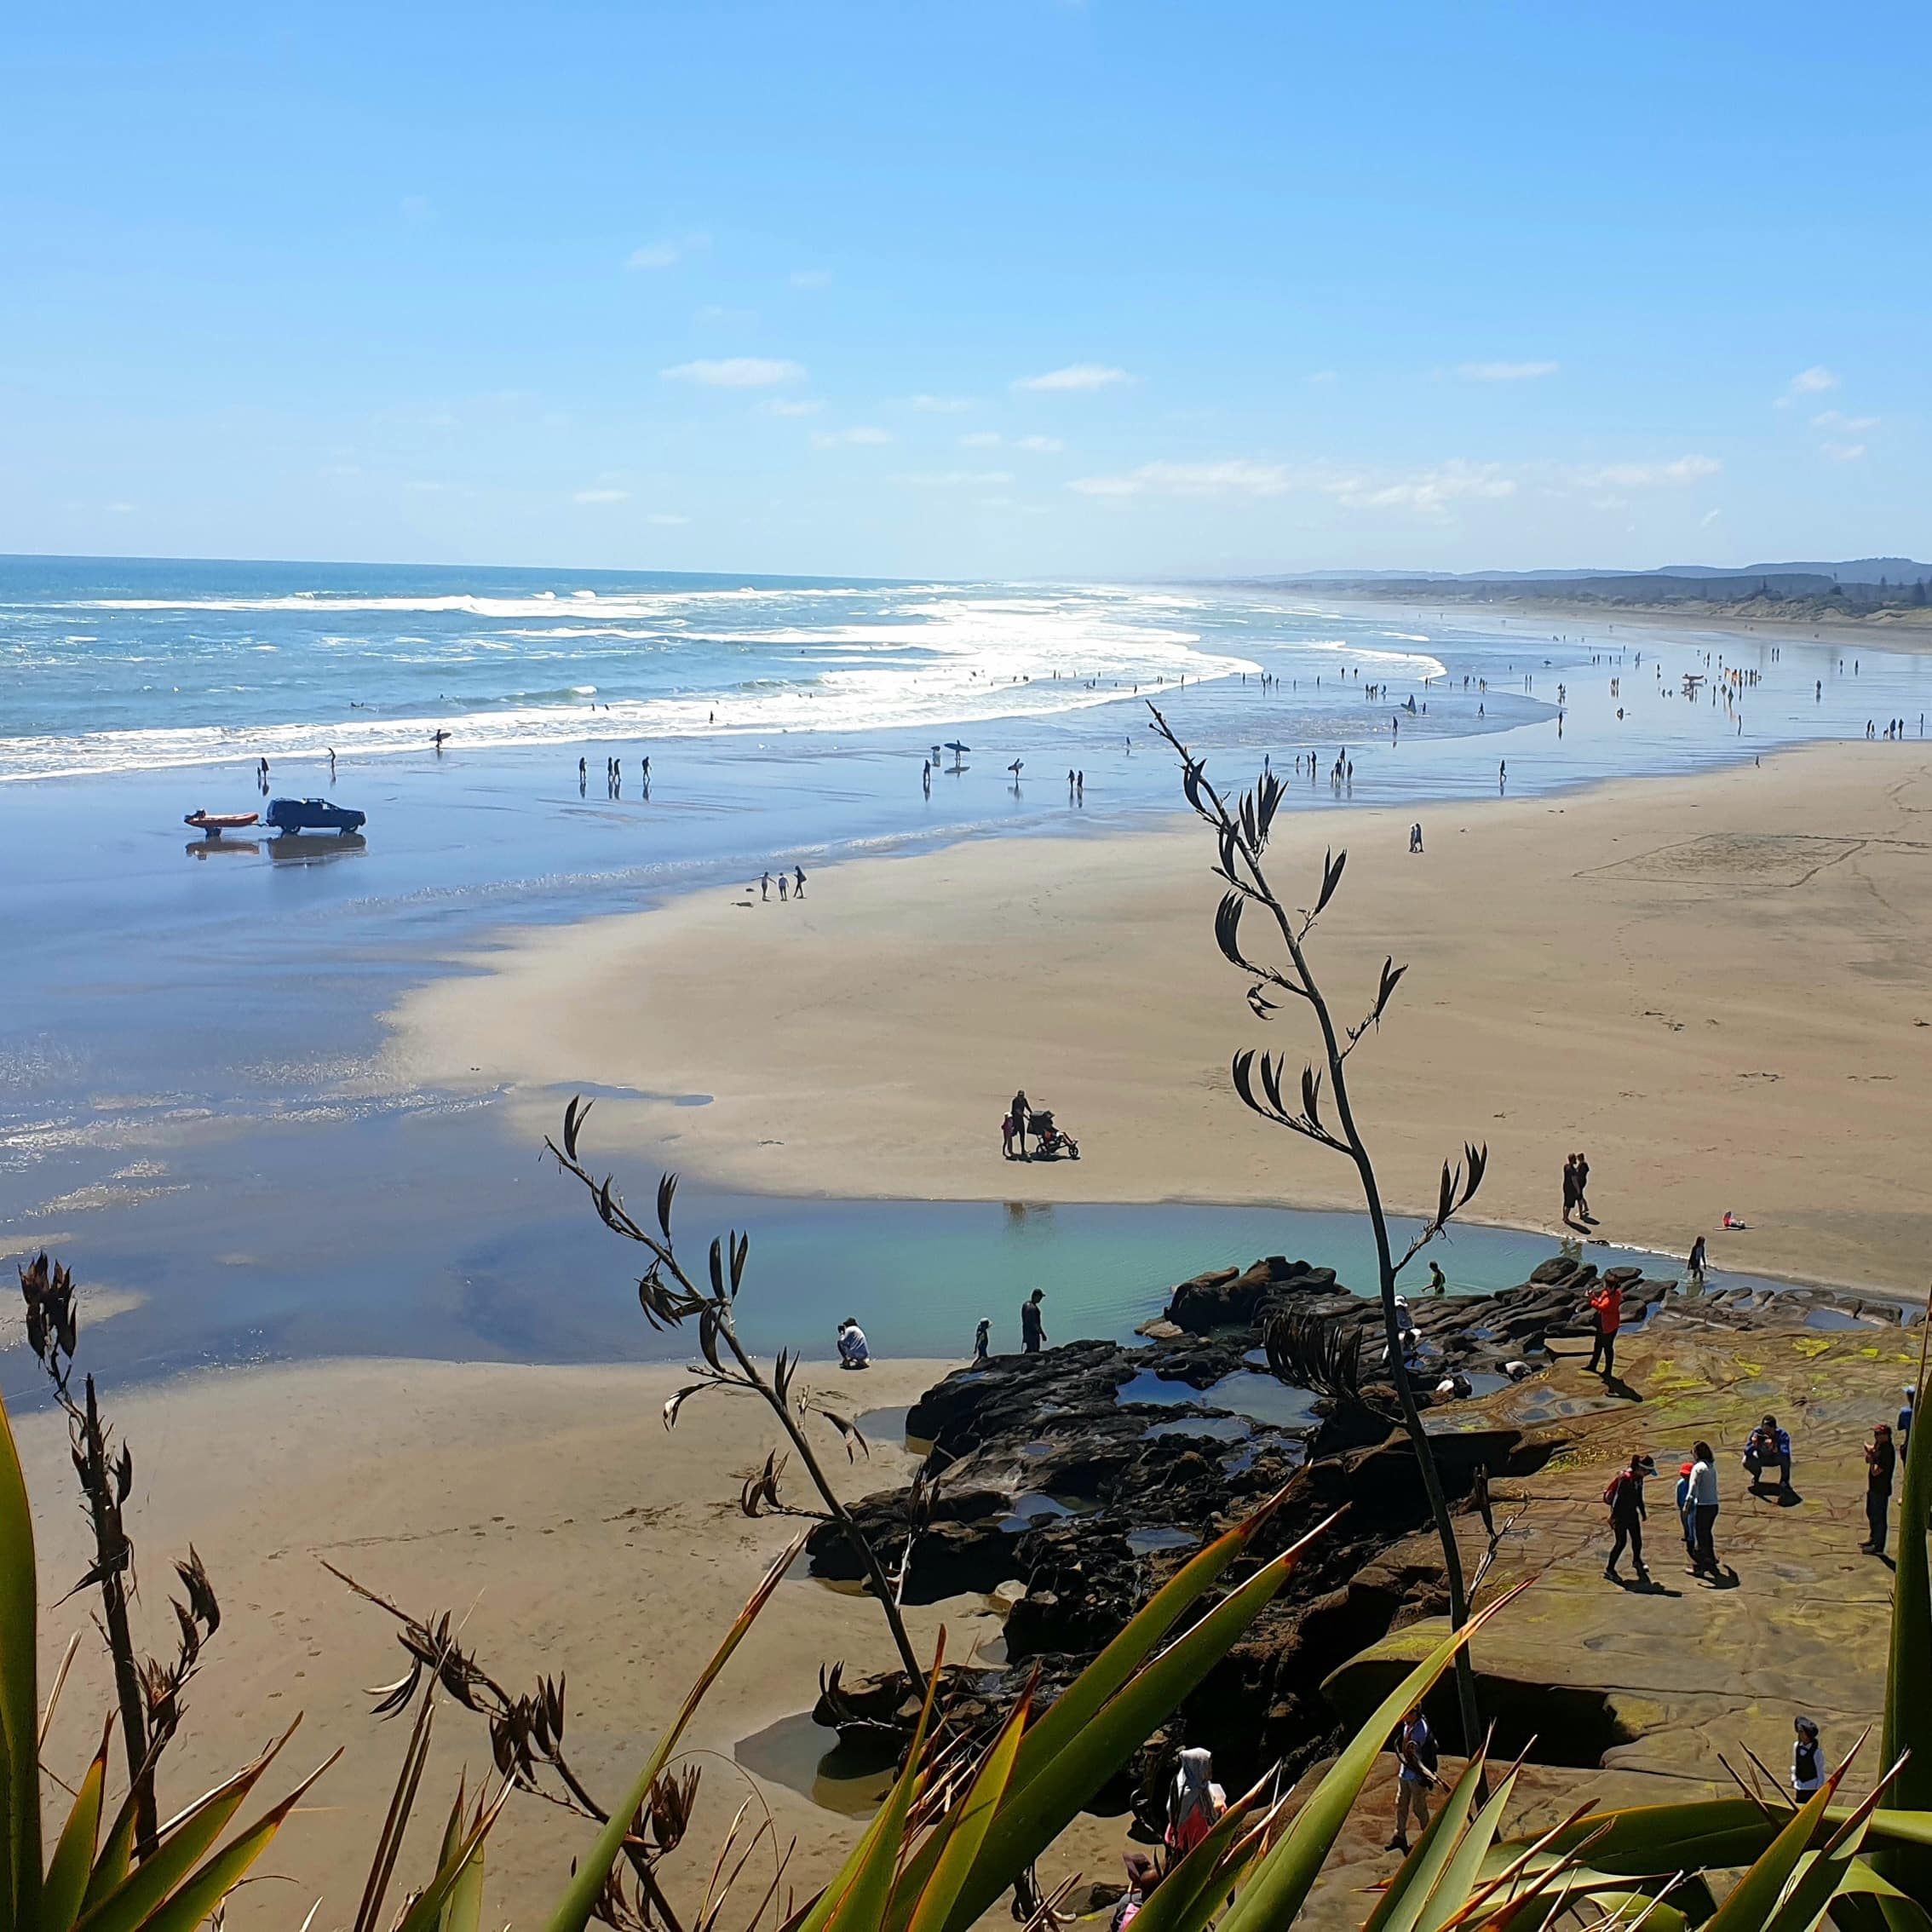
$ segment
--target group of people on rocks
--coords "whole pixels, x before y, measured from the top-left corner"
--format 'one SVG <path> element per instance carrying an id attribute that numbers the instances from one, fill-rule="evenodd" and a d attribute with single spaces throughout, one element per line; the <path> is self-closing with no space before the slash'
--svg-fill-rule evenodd
<path id="1" fill-rule="evenodd" d="M 1714 1581 L 1727 1581 L 1731 1574 L 1717 1558 L 1713 1535 L 1721 1508 L 1716 1451 L 1700 1438 L 1692 1446 L 1691 1458 L 1680 1465 L 1674 1498 L 1691 1575 Z M 1917 1386 L 1907 1385 L 1895 1423 L 1876 1423 L 1862 1450 L 1866 1477 L 1866 1504 L 1867 1533 L 1860 1552 L 1882 1557 L 1885 1555 L 1891 1495 L 1900 1458 L 1907 1446 L 1915 1412 Z M 1619 1564 L 1628 1547 L 1640 1589 L 1651 1586 L 1643 1552 L 1643 1527 L 1647 1518 L 1644 1482 L 1658 1472 L 1653 1457 L 1640 1450 L 1610 1481 L 1603 1492 L 1613 1541 L 1604 1573 L 1606 1579 L 1623 1583 Z M 1768 1412 L 1751 1430 L 1739 1459 L 1750 1479 L 1749 1493 L 1757 1498 L 1769 1493 L 1786 1505 L 1800 1501 L 1791 1485 L 1792 1444 L 1790 1432 Z"/>

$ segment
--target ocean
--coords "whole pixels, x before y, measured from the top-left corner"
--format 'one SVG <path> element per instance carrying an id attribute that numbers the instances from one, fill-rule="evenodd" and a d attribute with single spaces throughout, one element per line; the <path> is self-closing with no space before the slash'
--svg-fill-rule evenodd
<path id="1" fill-rule="evenodd" d="M 127 1309 L 102 1325 L 94 1359 L 125 1375 L 268 1356 L 394 1352 L 584 1360 L 681 1348 L 642 1331 L 631 1298 L 557 1293 L 620 1264 L 489 1096 L 422 1090 L 396 1079 L 382 1016 L 412 985 L 462 970 L 512 928 L 649 907 L 677 893 L 862 854 L 908 854 L 956 839 L 1118 832 L 1179 810 L 1176 768 L 1148 730 L 1151 698 L 1228 783 L 1273 762 L 1298 811 L 1396 803 L 1424 820 L 1462 796 L 1548 794 L 1601 779 L 1693 770 L 1900 716 L 1915 738 L 1932 703 L 1932 656 L 1809 641 L 1384 607 L 1331 607 L 1243 588 L 891 583 L 457 568 L 0 558 L 0 865 L 18 929 L 0 1012 L 0 1245 L 24 1255 L 45 1244 Z M 838 1314 L 883 1318 L 900 1352 L 951 1348 L 976 1281 L 1014 1288 L 1044 1272 L 1088 1332 L 1129 1332 L 1179 1274 L 1268 1250 L 1346 1261 L 1354 1238 L 1337 1220 L 1279 1210 L 745 1202 L 709 1206 L 760 1231 L 787 1274 L 768 1342 L 824 1340 Z M 369 814 L 360 837 L 204 839 L 181 823 L 188 810 L 250 811 L 281 795 L 324 795 Z M 1460 1256 L 1471 1286 L 1519 1279 L 1527 1238 L 1470 1231 Z M 906 1301 L 906 1272 L 943 1246 L 946 1292 Z M 0 1351 L 8 1396 L 20 1392 L 16 1352 Z M 560 1068 L 557 1102 L 587 1071 Z"/>

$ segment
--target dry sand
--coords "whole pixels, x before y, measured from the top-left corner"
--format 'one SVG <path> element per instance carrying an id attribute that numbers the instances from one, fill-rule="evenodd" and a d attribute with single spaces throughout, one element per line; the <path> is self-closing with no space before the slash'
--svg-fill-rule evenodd
<path id="1" fill-rule="evenodd" d="M 1314 955 L 1342 1016 L 1365 1008 L 1385 952 L 1411 967 L 1386 1022 L 1349 1063 L 1358 1107 L 1392 1202 L 1414 1209 L 1432 1201 L 1440 1161 L 1469 1138 L 1491 1148 L 1483 1218 L 1555 1228 L 1564 1153 L 1586 1149 L 1602 1235 L 1678 1254 L 1706 1232 L 1716 1264 L 1917 1293 L 1932 1248 L 1932 1200 L 1922 1172 L 1932 1114 L 1932 757 L 1923 745 L 1817 745 L 1709 776 L 1631 782 L 1563 798 L 1451 804 L 1425 811 L 1426 854 L 1407 854 L 1408 812 L 1316 813 L 1279 825 L 1274 871 L 1306 903 L 1326 845 L 1350 849 L 1346 882 L 1317 929 Z M 1281 1201 L 1311 1206 L 1357 1205 L 1351 1171 L 1336 1157 L 1249 1118 L 1230 1090 L 1228 1056 L 1241 1045 L 1274 1046 L 1300 1065 L 1311 1031 L 1297 1009 L 1261 1025 L 1212 944 L 1209 842 L 1193 824 L 1137 836 L 1082 841 L 999 839 L 820 870 L 802 906 L 716 890 L 652 912 L 527 933 L 411 998 L 399 1013 L 398 1060 L 409 1078 L 508 1084 L 534 1131 L 572 1081 L 716 1096 L 702 1109 L 607 1099 L 598 1113 L 602 1148 L 626 1141 L 715 1180 L 755 1191 L 950 1199 Z M 1080 1163 L 1019 1167 L 1001 1162 L 996 1126 L 1016 1083 L 1082 1138 Z M 1751 1225 L 1720 1233 L 1727 1208 Z"/>
<path id="2" fill-rule="evenodd" d="M 305 1721 L 285 1756 L 289 1783 L 339 1745 L 346 1753 L 285 1830 L 267 1864 L 300 1883 L 250 1888 L 230 1916 L 237 1922 L 296 1925 L 319 1893 L 322 1925 L 349 1923 L 405 1739 L 400 1724 L 374 1720 L 364 1687 L 393 1682 L 406 1662 L 387 1620 L 321 1569 L 324 1556 L 421 1615 L 451 1611 L 484 1665 L 512 1690 L 529 1688 L 540 1672 L 567 1672 L 567 1749 L 591 1790 L 612 1794 L 634 1774 L 762 1570 L 804 1524 L 739 1515 L 738 1482 L 778 1435 L 753 1398 L 715 1392 L 689 1405 L 667 1436 L 660 1405 L 687 1377 L 674 1367 L 572 1368 L 345 1360 L 193 1377 L 108 1400 L 136 1459 L 130 1512 L 148 1642 L 169 1642 L 169 1561 L 194 1539 L 221 1599 L 224 1616 L 164 1776 L 164 1801 L 179 1805 L 247 1757 L 300 1711 Z M 877 1611 L 861 1599 L 802 1579 L 785 1583 L 704 1706 L 688 1739 L 705 1774 L 701 1820 L 677 1868 L 694 1898 L 733 1810 L 768 1801 L 802 1888 L 825 1878 L 860 1826 L 769 1779 L 753 1785 L 731 1762 L 737 1742 L 810 1711 L 819 1665 L 843 1658 L 854 1670 L 887 1666 L 893 1656 Z M 43 1689 L 75 1630 L 83 1648 L 59 1711 L 49 1762 L 74 1777 L 97 1739 L 110 1688 L 105 1658 L 81 1601 L 54 1607 L 85 1567 L 84 1527 L 59 1418 L 37 1413 L 18 1423 L 40 1542 Z M 490 1923 L 538 1923 L 592 1831 L 534 1799 L 516 1800 L 491 1843 Z M 491 1768 L 482 1722 L 446 1702 L 404 1877 L 425 1874 L 462 1766 L 474 1782 Z M 816 1383 L 843 1409 L 906 1403 L 954 1364 L 900 1361 L 854 1378 L 828 1369 Z M 927 1652 L 942 1621 L 956 1660 L 998 1632 L 981 1599 L 909 1612 L 916 1639 Z M 906 1479 L 911 1457 L 885 1444 L 849 1473 L 830 1425 L 819 1424 L 830 1458 L 853 1494 Z"/>

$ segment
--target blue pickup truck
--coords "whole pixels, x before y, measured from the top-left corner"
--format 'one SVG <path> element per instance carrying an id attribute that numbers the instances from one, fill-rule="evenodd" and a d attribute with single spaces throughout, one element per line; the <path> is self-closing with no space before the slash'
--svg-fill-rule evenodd
<path id="1" fill-rule="evenodd" d="M 264 815 L 266 823 L 278 832 L 290 833 L 319 831 L 333 831 L 345 834 L 359 831 L 366 821 L 366 814 L 360 810 L 342 808 L 321 798 L 296 799 L 278 798 L 271 801 Z"/>

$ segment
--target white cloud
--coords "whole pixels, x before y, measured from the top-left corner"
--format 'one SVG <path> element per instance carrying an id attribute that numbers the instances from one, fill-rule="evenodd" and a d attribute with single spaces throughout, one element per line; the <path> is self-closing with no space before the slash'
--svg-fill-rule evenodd
<path id="1" fill-rule="evenodd" d="M 1822 453 L 1833 461 L 1843 463 L 1854 462 L 1862 459 L 1866 453 L 1866 446 L 1863 443 L 1849 444 L 1828 440 L 1822 447 Z"/>
<path id="2" fill-rule="evenodd" d="M 1014 480 L 1009 473 L 1003 471 L 976 471 L 953 470 L 943 472 L 901 475 L 897 480 L 917 487 L 946 488 L 973 486 L 998 486 L 1010 484 Z"/>
<path id="3" fill-rule="evenodd" d="M 1073 364 L 1037 376 L 1016 380 L 1012 385 L 1016 390 L 1040 392 L 1089 392 L 1131 381 L 1128 372 L 1118 368 L 1090 363 Z"/>
<path id="4" fill-rule="evenodd" d="M 1305 379 L 1311 384 L 1326 385 L 1334 383 L 1338 381 L 1338 372 L 1332 369 L 1325 369 L 1309 374 Z"/>
<path id="5" fill-rule="evenodd" d="M 884 446 L 896 440 L 890 431 L 876 426 L 855 426 L 842 430 L 815 434 L 811 440 L 818 447 L 831 447 L 842 445 L 868 446 Z"/>
<path id="6" fill-rule="evenodd" d="M 999 447 L 1003 440 L 999 432 L 982 431 L 966 434 L 959 438 L 960 446 L 969 448 Z"/>
<path id="7" fill-rule="evenodd" d="M 1038 453 L 1052 453 L 1062 451 L 1066 446 L 1061 440 L 1041 434 L 1030 434 L 1018 439 L 1017 446 L 1023 450 Z"/>
<path id="8" fill-rule="evenodd" d="M 817 268 L 795 271 L 789 277 L 790 285 L 802 290 L 821 289 L 831 285 L 834 279 L 832 272 L 828 269 Z"/>
<path id="9" fill-rule="evenodd" d="M 1855 434 L 1869 432 L 1879 427 L 1882 418 L 1874 415 L 1849 417 L 1836 410 L 1827 410 L 1811 417 L 1812 425 L 1816 428 Z"/>
<path id="10" fill-rule="evenodd" d="M 1717 459 L 1692 453 L 1670 461 L 1613 463 L 1580 469 L 1573 473 L 1572 480 L 1583 488 L 1641 489 L 1682 486 L 1719 474 L 1722 466 Z"/>
<path id="11" fill-rule="evenodd" d="M 613 487 L 595 487 L 577 491 L 573 496 L 573 501 L 579 504 L 592 505 L 611 504 L 629 501 L 631 492 L 626 489 Z"/>
<path id="12" fill-rule="evenodd" d="M 699 233 L 660 239 L 638 247 L 627 257 L 625 266 L 632 271 L 659 271 L 670 268 L 689 256 L 710 247 L 710 236 Z"/>
<path id="13" fill-rule="evenodd" d="M 1320 485 L 1325 492 L 1347 508 L 1412 509 L 1434 517 L 1446 515 L 1449 503 L 1458 499 L 1501 499 L 1515 495 L 1518 484 L 1496 464 L 1474 464 L 1453 458 L 1432 470 L 1386 482 L 1360 477 L 1331 478 Z"/>
<path id="14" fill-rule="evenodd" d="M 1560 364 L 1554 360 L 1538 361 L 1496 361 L 1462 364 L 1457 372 L 1465 381 L 1492 382 L 1535 380 L 1552 376 L 1559 371 Z"/>
<path id="15" fill-rule="evenodd" d="M 738 388 L 772 387 L 802 379 L 806 372 L 800 364 L 786 359 L 750 357 L 736 357 L 714 359 L 698 359 L 661 370 L 660 377 L 709 387 Z"/>
<path id="16" fill-rule="evenodd" d="M 825 406 L 822 400 L 813 399 L 775 399 L 769 406 L 773 412 L 782 417 L 806 417 L 821 412 Z"/>
<path id="17" fill-rule="evenodd" d="M 1788 407 L 1796 398 L 1824 393 L 1838 388 L 1841 379 L 1834 371 L 1822 365 L 1814 365 L 1801 371 L 1791 378 L 1784 394 L 1775 399 L 1776 407 Z"/>
<path id="18" fill-rule="evenodd" d="M 649 524 L 660 526 L 678 526 L 688 524 L 690 519 L 686 515 L 670 513 L 653 513 L 647 515 L 645 520 Z"/>
<path id="19" fill-rule="evenodd" d="M 1147 494 L 1207 497 L 1233 495 L 1263 497 L 1280 495 L 1295 486 L 1297 480 L 1285 465 L 1233 458 L 1215 463 L 1191 463 L 1153 461 L 1124 474 L 1075 479 L 1067 487 L 1082 495 L 1118 497 Z"/>
<path id="20" fill-rule="evenodd" d="M 1723 511 L 1718 508 L 1712 508 L 1700 520 L 1700 527 L 1709 527 L 1721 519 Z"/>
<path id="21" fill-rule="evenodd" d="M 906 405 L 919 411 L 933 413 L 960 413 L 975 407 L 975 399 L 967 396 L 928 394 L 918 394 L 906 399 Z"/>

